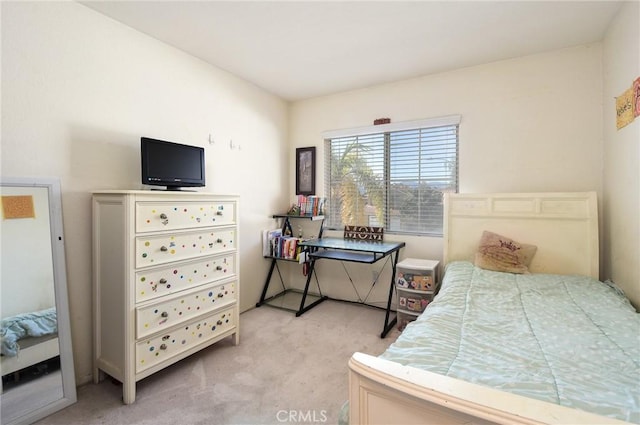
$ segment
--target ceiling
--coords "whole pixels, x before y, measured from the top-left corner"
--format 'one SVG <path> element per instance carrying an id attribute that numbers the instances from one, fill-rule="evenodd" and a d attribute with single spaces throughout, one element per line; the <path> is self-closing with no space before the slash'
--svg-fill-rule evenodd
<path id="1" fill-rule="evenodd" d="M 609 23 L 622 4 L 618 1 L 276 1 L 88 1 L 84 5 L 244 79 L 286 100 L 293 101 L 376 85 L 561 48 L 601 41 Z"/>

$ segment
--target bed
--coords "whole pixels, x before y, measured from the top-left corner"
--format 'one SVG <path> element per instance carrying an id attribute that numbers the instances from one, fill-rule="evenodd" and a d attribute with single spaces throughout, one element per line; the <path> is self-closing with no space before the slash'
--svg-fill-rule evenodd
<path id="1" fill-rule="evenodd" d="M 599 281 L 598 220 L 596 194 L 587 193 L 487 194 L 450 194 L 445 196 L 444 280 L 440 292 L 421 316 L 407 327 L 394 343 L 379 357 L 356 352 L 349 361 L 349 420 L 351 424 L 478 424 L 493 423 L 516 424 L 571 424 L 640 423 L 640 318 L 626 298 L 615 288 Z M 476 266 L 476 253 L 486 230 L 536 246 L 525 274 L 499 272 Z"/>
<path id="2" fill-rule="evenodd" d="M 0 322 L 0 369 L 3 376 L 52 358 L 59 355 L 59 343 L 57 333 L 57 316 L 55 306 L 47 309 L 24 313 L 5 318 Z"/>

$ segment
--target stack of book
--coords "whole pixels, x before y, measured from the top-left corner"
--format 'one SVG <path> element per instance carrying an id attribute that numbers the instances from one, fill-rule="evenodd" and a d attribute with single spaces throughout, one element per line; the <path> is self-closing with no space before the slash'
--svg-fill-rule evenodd
<path id="1" fill-rule="evenodd" d="M 323 215 L 324 213 L 325 198 L 313 195 L 309 196 L 299 195 L 297 197 L 297 205 L 301 216 L 302 215 Z"/>
<path id="2" fill-rule="evenodd" d="M 276 229 L 274 230 L 267 230 L 263 231 L 263 256 L 268 257 L 272 257 L 295 260 L 298 260 L 302 248 L 298 246 L 298 242 L 302 239 L 296 237 L 283 235 L 281 229 Z"/>

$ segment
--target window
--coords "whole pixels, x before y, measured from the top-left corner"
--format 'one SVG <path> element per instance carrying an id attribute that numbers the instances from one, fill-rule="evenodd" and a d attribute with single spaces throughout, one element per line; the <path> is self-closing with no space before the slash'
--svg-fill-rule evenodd
<path id="1" fill-rule="evenodd" d="M 325 211 L 327 228 L 340 230 L 346 225 L 381 226 L 385 228 L 385 233 L 403 233 L 427 235 L 443 235 L 443 192 L 458 192 L 458 141 L 459 115 L 436 119 L 381 125 L 356 129 L 325 132 L 325 196 L 328 201 L 328 207 Z"/>

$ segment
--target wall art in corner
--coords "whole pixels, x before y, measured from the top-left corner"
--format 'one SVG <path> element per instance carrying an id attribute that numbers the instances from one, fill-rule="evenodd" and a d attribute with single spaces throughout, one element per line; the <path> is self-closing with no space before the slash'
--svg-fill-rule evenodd
<path id="1" fill-rule="evenodd" d="M 316 147 L 308 147 L 304 148 L 296 148 L 296 195 L 303 195 L 307 196 L 315 194 L 315 155 Z"/>
<path id="2" fill-rule="evenodd" d="M 630 87 L 620 96 L 615 98 L 616 104 L 616 126 L 618 130 L 630 124 L 636 117 L 640 116 L 640 77 L 637 77 Z"/>
<path id="3" fill-rule="evenodd" d="M 634 106 L 633 111 L 634 119 L 639 116 L 640 116 L 640 77 L 639 77 L 634 80 L 633 85 L 633 104 Z"/>

